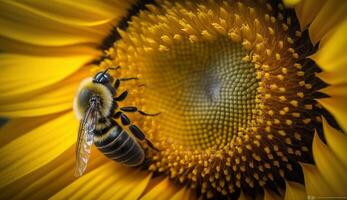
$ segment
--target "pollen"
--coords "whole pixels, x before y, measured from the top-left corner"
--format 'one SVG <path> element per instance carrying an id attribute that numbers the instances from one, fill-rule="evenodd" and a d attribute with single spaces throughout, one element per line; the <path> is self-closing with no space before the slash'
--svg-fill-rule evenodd
<path id="1" fill-rule="evenodd" d="M 131 88 L 128 101 L 147 112 L 160 112 L 160 116 L 152 117 L 134 116 L 134 123 L 138 123 L 147 136 L 161 152 L 157 153 L 146 151 L 149 162 L 147 168 L 151 171 L 167 176 L 198 191 L 207 197 L 231 195 L 242 190 L 255 191 L 265 185 L 279 184 L 283 178 L 291 177 L 300 170 L 299 161 L 311 156 L 309 147 L 313 137 L 313 124 L 317 122 L 316 117 L 306 111 L 316 109 L 311 99 L 314 84 L 306 78 L 313 72 L 308 70 L 297 49 L 297 41 L 307 37 L 307 33 L 301 32 L 294 19 L 282 12 L 285 8 L 280 4 L 271 4 L 264 0 L 251 1 L 224 1 L 214 0 L 193 2 L 187 1 L 174 2 L 164 0 L 156 5 L 147 5 L 147 10 L 132 18 L 126 31 L 118 29 L 121 39 L 115 42 L 112 48 L 106 51 L 108 57 L 102 64 L 122 66 L 119 76 L 133 76 L 140 77 L 137 83 L 130 83 L 126 87 Z"/>

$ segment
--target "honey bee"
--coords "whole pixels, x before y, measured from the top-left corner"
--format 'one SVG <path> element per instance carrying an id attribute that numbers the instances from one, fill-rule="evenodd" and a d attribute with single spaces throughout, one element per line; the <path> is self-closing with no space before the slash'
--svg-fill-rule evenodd
<path id="1" fill-rule="evenodd" d="M 115 97 L 117 91 L 122 81 L 134 80 L 138 78 L 121 78 L 114 80 L 112 76 L 106 72 L 110 69 L 120 69 L 118 68 L 110 68 L 98 73 L 93 77 L 85 79 L 81 83 L 74 101 L 74 110 L 80 122 L 78 133 L 76 153 L 75 177 L 82 176 L 86 169 L 93 144 L 105 155 L 109 158 L 128 166 L 137 166 L 143 163 L 145 156 L 144 150 L 139 144 L 137 140 L 144 141 L 155 151 L 159 151 L 145 136 L 139 127 L 131 123 L 131 120 L 126 116 L 125 112 L 137 112 L 142 115 L 149 116 L 155 116 L 160 113 L 150 114 L 144 112 L 133 106 L 123 107 L 119 107 L 117 102 L 122 101 L 128 96 L 128 90 Z M 127 127 L 134 137 L 129 136 L 127 131 L 122 127 Z M 114 119 L 120 119 L 122 126 Z"/>

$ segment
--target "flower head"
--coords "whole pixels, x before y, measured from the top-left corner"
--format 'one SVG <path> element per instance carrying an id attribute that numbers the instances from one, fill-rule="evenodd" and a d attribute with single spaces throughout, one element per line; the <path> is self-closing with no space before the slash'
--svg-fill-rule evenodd
<path id="1" fill-rule="evenodd" d="M 4 12 L 4 21 L 9 27 L 0 33 L 3 43 L 2 63 L 8 75 L 0 80 L 7 83 L 0 87 L 1 95 L 0 113 L 11 120 L 1 128 L 0 188 L 5 191 L 3 197 L 23 198 L 29 195 L 33 198 L 56 197 L 117 199 L 190 198 L 236 198 L 277 197 L 289 199 L 313 197 L 342 197 L 347 195 L 345 191 L 347 161 L 344 152 L 346 124 L 346 89 L 344 49 L 346 25 L 344 21 L 346 6 L 333 1 L 313 6 L 313 1 L 285 1 L 286 5 L 294 6 L 295 11 L 276 1 L 224 1 L 220 0 L 200 1 L 162 1 L 151 3 L 116 2 L 84 4 L 66 2 L 54 3 L 55 11 L 49 3 L 36 4 L 13 2 L 6 2 L 4 6 L 18 14 L 14 16 Z M 114 78 L 136 77 L 138 79 L 122 82 L 116 94 L 128 89 L 129 95 L 119 106 L 135 106 L 143 111 L 161 114 L 153 117 L 143 116 L 134 113 L 128 115 L 133 124 L 137 125 L 160 151 L 155 153 L 144 143 L 139 142 L 146 153 L 146 160 L 140 167 L 134 168 L 118 165 L 93 148 L 86 175 L 78 179 L 73 179 L 74 153 L 78 122 L 72 112 L 72 102 L 77 86 L 84 78 L 93 76 L 98 72 L 114 66 L 120 66 L 119 70 L 109 71 Z M 38 26 L 37 17 L 47 26 L 23 31 L 26 26 Z M 41 41 L 37 35 L 46 36 Z M 19 184 L 21 193 L 16 193 Z M 15 34 L 8 34 L 16 28 Z M 329 22 L 325 18 L 333 16 Z M 112 189 L 115 184 L 120 189 Z"/>

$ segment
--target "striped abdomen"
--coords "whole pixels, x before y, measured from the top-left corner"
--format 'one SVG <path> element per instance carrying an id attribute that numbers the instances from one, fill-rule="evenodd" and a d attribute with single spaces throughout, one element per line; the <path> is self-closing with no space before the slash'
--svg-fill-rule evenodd
<path id="1" fill-rule="evenodd" d="M 95 135 L 94 143 L 98 149 L 102 152 L 109 158 L 129 166 L 135 166 L 139 165 L 144 161 L 145 155 L 142 147 L 138 144 L 136 140 L 129 136 L 127 132 L 124 130 L 117 124 L 111 127 L 108 131 L 101 135 Z"/>

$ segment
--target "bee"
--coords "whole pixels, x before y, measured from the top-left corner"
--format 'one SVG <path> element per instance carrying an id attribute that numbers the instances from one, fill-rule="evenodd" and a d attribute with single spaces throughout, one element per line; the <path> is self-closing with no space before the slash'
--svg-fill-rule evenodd
<path id="1" fill-rule="evenodd" d="M 136 106 L 120 107 L 117 102 L 122 101 L 128 96 L 128 91 L 124 91 L 120 95 L 115 96 L 122 81 L 134 80 L 138 78 L 119 78 L 115 80 L 108 72 L 109 69 L 119 69 L 119 67 L 114 68 L 109 68 L 104 71 L 98 73 L 93 77 L 88 78 L 82 81 L 79 88 L 76 96 L 74 100 L 74 110 L 80 122 L 78 133 L 76 152 L 76 156 L 75 177 L 82 176 L 87 166 L 91 150 L 93 144 L 105 155 L 111 159 L 128 166 L 137 166 L 143 163 L 145 158 L 145 154 L 143 149 L 140 145 L 137 140 L 146 142 L 151 149 L 159 151 L 145 136 L 139 127 L 131 123 L 131 120 L 126 116 L 125 112 L 137 112 L 142 115 L 147 116 L 155 116 L 160 113 L 149 114 L 139 110 Z M 123 127 L 127 127 L 134 137 L 131 137 Z M 120 119 L 121 124 L 114 120 Z"/>

